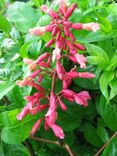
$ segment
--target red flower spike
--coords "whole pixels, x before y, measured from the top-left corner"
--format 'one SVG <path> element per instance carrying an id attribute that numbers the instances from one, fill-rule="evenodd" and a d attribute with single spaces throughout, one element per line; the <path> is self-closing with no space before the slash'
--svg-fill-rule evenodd
<path id="1" fill-rule="evenodd" d="M 77 77 L 86 78 L 94 78 L 96 76 L 94 74 L 87 72 L 82 72 L 82 73 L 71 71 L 73 72 L 69 72 L 68 71 L 67 76 L 73 79 L 74 78 L 79 78 Z"/>
<path id="2" fill-rule="evenodd" d="M 69 72 L 66 72 L 63 65 L 61 64 L 61 60 L 67 57 L 74 63 L 78 63 L 80 66 L 80 68 L 86 68 L 86 64 L 87 60 L 85 56 L 76 52 L 79 50 L 85 50 L 85 47 L 81 44 L 75 42 L 76 39 L 71 30 L 73 29 L 80 30 L 84 29 L 90 31 L 96 32 L 99 28 L 99 24 L 93 22 L 85 24 L 79 23 L 71 23 L 68 19 L 72 14 L 77 5 L 75 4 L 71 5 L 69 8 L 64 0 L 59 0 L 59 8 L 57 12 L 49 8 L 45 5 L 41 5 L 41 10 L 49 14 L 53 18 L 49 25 L 42 27 L 37 27 L 30 30 L 30 34 L 40 36 L 46 32 L 50 32 L 53 37 L 47 44 L 46 42 L 46 47 L 50 47 L 51 45 L 55 45 L 55 49 L 52 51 L 52 55 L 47 52 L 39 56 L 37 60 L 33 60 L 25 58 L 24 61 L 28 66 L 29 69 L 33 71 L 28 77 L 21 81 L 16 82 L 20 87 L 25 86 L 30 86 L 36 88 L 36 92 L 34 95 L 23 97 L 27 100 L 27 104 L 17 116 L 18 120 L 22 120 L 27 114 L 35 115 L 35 114 L 48 108 L 47 112 L 45 115 L 45 119 L 44 126 L 47 131 L 50 127 L 52 129 L 56 137 L 63 139 L 64 135 L 62 128 L 56 124 L 57 116 L 57 109 L 58 103 L 62 110 L 66 111 L 67 108 L 59 96 L 54 94 L 53 90 L 54 86 L 53 82 L 50 97 L 41 85 L 42 79 L 45 78 L 44 74 L 50 74 L 50 77 L 57 72 L 58 77 L 54 76 L 62 81 L 63 88 L 61 92 L 62 97 L 72 102 L 75 102 L 80 105 L 84 106 L 84 107 L 88 105 L 88 100 L 90 100 L 90 96 L 88 92 L 84 91 L 77 93 L 69 89 L 68 88 L 72 81 L 72 79 L 80 77 L 85 78 L 92 78 L 96 76 L 92 73 L 86 72 L 81 73 L 76 71 L 76 67 L 72 68 Z M 33 127 L 30 135 L 34 135 L 38 129 L 43 119 L 39 119 Z M 52 69 L 51 65 L 51 61 L 56 61 L 56 68 Z M 49 100 L 49 104 L 41 104 L 41 100 L 45 99 Z"/>

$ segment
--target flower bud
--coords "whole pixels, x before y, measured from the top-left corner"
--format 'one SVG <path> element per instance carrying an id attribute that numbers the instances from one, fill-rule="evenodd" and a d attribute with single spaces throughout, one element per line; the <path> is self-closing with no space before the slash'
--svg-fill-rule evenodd
<path id="1" fill-rule="evenodd" d="M 37 65 L 38 64 L 45 59 L 47 59 L 48 58 L 50 54 L 47 52 L 43 53 L 45 54 L 40 55 L 36 61 Z"/>
<path id="2" fill-rule="evenodd" d="M 26 105 L 21 112 L 17 115 L 17 119 L 20 120 L 22 120 L 29 112 L 29 110 Z"/>
<path id="3" fill-rule="evenodd" d="M 58 18 L 59 17 L 57 13 L 52 10 L 52 9 L 47 7 L 46 5 L 42 5 L 41 8 L 42 11 L 48 13 L 48 15 L 49 15 L 54 18 Z"/>
<path id="4" fill-rule="evenodd" d="M 42 121 L 42 119 L 39 119 L 34 125 L 30 133 L 30 136 L 33 136 L 37 131 Z"/>
<path id="5" fill-rule="evenodd" d="M 53 44 L 55 40 L 53 39 L 52 39 L 48 41 L 45 46 L 48 47 L 49 47 Z"/>
<path id="6" fill-rule="evenodd" d="M 83 28 L 83 24 L 81 23 L 73 23 L 71 26 L 71 28 L 78 30 L 82 30 Z"/>
<path id="7" fill-rule="evenodd" d="M 62 110 L 66 111 L 67 109 L 66 105 L 61 101 L 60 97 L 58 97 L 58 101 L 60 106 Z"/>
<path id="8" fill-rule="evenodd" d="M 65 16 L 67 18 L 69 18 L 70 17 L 77 6 L 77 4 L 75 3 L 73 4 L 72 4 L 70 8 L 68 8 L 66 13 Z"/>
<path id="9" fill-rule="evenodd" d="M 82 44 L 76 43 L 73 45 L 80 50 L 85 50 L 86 49 Z"/>

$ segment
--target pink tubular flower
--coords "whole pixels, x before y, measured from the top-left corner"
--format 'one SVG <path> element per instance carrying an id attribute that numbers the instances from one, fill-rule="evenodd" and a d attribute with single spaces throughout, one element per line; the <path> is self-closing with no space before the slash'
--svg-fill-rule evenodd
<path id="1" fill-rule="evenodd" d="M 65 70 L 63 66 L 61 66 L 59 60 L 56 65 L 56 69 L 58 76 L 60 80 L 63 80 L 63 77 L 65 73 Z"/>
<path id="2" fill-rule="evenodd" d="M 78 93 L 74 95 L 73 95 L 76 102 L 77 103 L 84 106 L 85 108 L 88 104 L 88 100 L 92 98 L 90 97 L 88 92 L 87 91 L 83 91 L 79 93 Z"/>
<path id="3" fill-rule="evenodd" d="M 87 60 L 86 57 L 85 57 L 81 54 L 77 54 L 79 53 L 75 54 L 74 58 L 75 57 L 77 61 L 77 63 L 81 64 L 80 65 L 80 68 L 86 68 L 86 64 Z"/>
<path id="4" fill-rule="evenodd" d="M 34 125 L 30 133 L 30 136 L 33 136 L 37 131 L 42 121 L 42 119 L 39 119 Z"/>
<path id="5" fill-rule="evenodd" d="M 34 28 L 29 30 L 30 34 L 33 35 L 40 36 L 44 34 L 46 30 L 46 27 L 36 27 Z"/>
<path id="6" fill-rule="evenodd" d="M 17 115 L 17 119 L 20 120 L 22 120 L 26 115 L 27 117 L 28 112 L 29 114 L 29 109 L 25 106 L 21 112 Z"/>
<path id="7" fill-rule="evenodd" d="M 53 92 L 51 92 L 50 97 L 50 98 L 49 102 L 50 106 L 47 113 L 46 112 L 45 118 L 46 116 L 46 121 L 49 127 L 53 124 L 55 123 L 57 116 L 56 111 L 57 107 L 56 102 L 56 98 Z"/>
<path id="8" fill-rule="evenodd" d="M 74 92 L 71 90 L 67 89 L 63 89 L 62 92 L 63 96 L 67 97 L 71 97 L 72 98 L 75 93 L 76 92 Z"/>
<path id="9" fill-rule="evenodd" d="M 28 85 L 30 85 L 32 81 L 31 77 L 28 77 L 26 78 L 21 81 L 22 80 L 18 80 L 17 79 L 16 84 L 21 87 Z"/>
<path id="10" fill-rule="evenodd" d="M 72 72 L 68 72 L 67 74 L 70 78 L 74 79 L 73 78 L 83 77 L 81 78 L 94 78 L 96 76 L 94 74 L 87 72 L 81 72 L 83 73 L 73 71 Z"/>
<path id="11" fill-rule="evenodd" d="M 61 101 L 60 97 L 58 97 L 58 101 L 60 106 L 62 110 L 66 111 L 67 109 L 66 105 Z"/>
<path id="12" fill-rule="evenodd" d="M 55 60 L 59 60 L 61 56 L 60 51 L 61 51 L 59 47 L 57 45 L 56 47 L 53 51 L 52 59 L 53 63 Z"/>
<path id="13" fill-rule="evenodd" d="M 64 139 L 64 135 L 63 131 L 61 127 L 55 124 L 54 123 L 51 127 L 56 137 L 61 138 L 59 139 Z"/>
<path id="14" fill-rule="evenodd" d="M 98 23 L 92 22 L 91 23 L 83 24 L 83 29 L 84 29 L 95 32 L 100 29 L 100 27 Z"/>

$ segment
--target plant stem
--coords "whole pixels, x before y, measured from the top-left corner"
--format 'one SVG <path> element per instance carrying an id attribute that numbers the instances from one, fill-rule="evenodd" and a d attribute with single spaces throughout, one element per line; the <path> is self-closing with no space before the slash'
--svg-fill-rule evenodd
<path id="1" fill-rule="evenodd" d="M 34 152 L 31 144 L 28 139 L 24 142 L 24 143 L 29 151 L 31 155 L 32 156 L 36 156 Z"/>
<path id="2" fill-rule="evenodd" d="M 117 131 L 116 131 L 107 142 L 107 143 L 104 144 L 94 156 L 99 156 L 99 155 L 104 149 L 112 140 L 115 136 L 116 138 L 117 132 Z"/>
<path id="3" fill-rule="evenodd" d="M 68 144 L 65 144 L 61 145 L 59 141 L 54 141 L 45 139 L 39 138 L 32 136 L 31 137 L 32 139 L 38 141 L 42 142 L 51 143 L 59 146 L 64 147 L 69 154 L 70 156 L 74 156 L 74 155 Z"/>
<path id="4" fill-rule="evenodd" d="M 36 140 L 42 142 L 50 143 L 54 144 L 59 145 L 59 141 L 54 141 L 45 139 L 39 138 L 32 136 L 30 137 L 34 140 Z"/>
<path id="5" fill-rule="evenodd" d="M 70 156 L 75 156 L 72 151 L 68 144 L 64 144 L 64 148 L 66 149 Z"/>

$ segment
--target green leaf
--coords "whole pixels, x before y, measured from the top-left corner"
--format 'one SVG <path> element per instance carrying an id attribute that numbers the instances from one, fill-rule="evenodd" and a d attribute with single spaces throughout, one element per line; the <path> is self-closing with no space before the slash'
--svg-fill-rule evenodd
<path id="1" fill-rule="evenodd" d="M 18 121 L 16 117 L 20 110 L 16 109 L 14 110 L 13 110 L 1 113 L 2 114 L 2 118 L 4 126 L 2 130 L 2 136 L 1 136 L 4 142 L 5 142 L 9 144 L 19 144 L 25 140 L 25 139 L 29 137 L 30 132 L 32 128 L 32 127 L 38 118 L 39 117 L 43 114 L 41 112 L 40 116 L 37 115 L 33 116 L 29 116 L 25 117 L 22 121 Z"/>
<path id="2" fill-rule="evenodd" d="M 2 99 L 4 95 L 5 95 L 14 88 L 15 84 L 14 82 L 6 82 L 3 84 L 1 84 L 0 89 L 1 90 L 0 95 L 0 99 Z"/>
<path id="3" fill-rule="evenodd" d="M 104 50 L 98 46 L 91 44 L 85 44 L 87 51 L 88 52 L 90 56 L 88 57 L 89 63 L 93 64 L 98 65 L 102 68 L 105 69 L 109 63 L 109 59 L 108 56 Z"/>
<path id="4" fill-rule="evenodd" d="M 117 15 L 117 4 L 116 3 L 114 4 L 110 4 L 108 7 L 109 11 L 114 14 Z"/>
<path id="5" fill-rule="evenodd" d="M 106 130 L 102 125 L 98 124 L 97 129 L 97 133 L 101 140 L 105 143 L 109 140 L 109 135 Z"/>
<path id="6" fill-rule="evenodd" d="M 11 30 L 11 26 L 9 22 L 4 16 L 0 14 L 0 29 L 7 33 L 9 33 Z"/>
<path id="7" fill-rule="evenodd" d="M 74 130 L 74 129 L 79 127 L 81 123 L 81 119 L 83 115 L 83 112 L 82 107 L 81 107 L 75 103 L 67 102 L 69 101 L 64 100 L 65 105 L 68 106 L 68 110 L 65 112 L 64 112 L 60 110 L 58 112 L 58 118 L 57 122 L 59 126 L 60 125 L 63 129 L 63 130 L 68 132 Z"/>
<path id="8" fill-rule="evenodd" d="M 13 104 L 16 104 L 14 105 L 18 108 L 23 107 L 23 100 L 24 102 L 23 96 L 21 90 L 18 86 L 15 86 L 9 94 L 10 100 Z"/>
<path id="9" fill-rule="evenodd" d="M 112 140 L 107 146 L 104 150 L 101 156 L 116 156 L 117 154 L 117 135 L 116 137 L 112 139 Z"/>
<path id="10" fill-rule="evenodd" d="M 86 123 L 84 127 L 84 134 L 87 141 L 94 146 L 99 147 L 103 144 L 103 143 L 99 137 L 97 133 L 96 128 L 90 123 Z"/>
<path id="11" fill-rule="evenodd" d="M 29 42 L 23 44 L 20 50 L 20 55 L 23 59 L 24 58 L 29 56 L 28 51 L 31 46 L 31 45 L 33 41 L 32 39 L 31 41 L 27 41 Z"/>
<path id="12" fill-rule="evenodd" d="M 97 16 L 99 23 L 100 21 L 101 27 L 101 28 L 103 31 L 108 33 L 109 32 L 112 30 L 112 26 L 110 22 L 105 18 L 101 15 L 99 13 L 95 12 Z"/>
<path id="13" fill-rule="evenodd" d="M 30 156 L 30 154 L 26 147 L 21 144 L 22 145 L 10 145 L 6 144 L 8 145 L 4 146 L 5 149 L 4 150 L 5 155 L 3 156 Z"/>
<path id="14" fill-rule="evenodd" d="M 40 6 L 43 4 L 43 0 L 33 0 L 35 6 L 39 7 Z"/>
<path id="15" fill-rule="evenodd" d="M 111 81 L 110 85 L 111 89 L 110 94 L 110 100 L 116 96 L 117 94 L 117 78 L 115 78 Z"/>
<path id="16" fill-rule="evenodd" d="M 35 26 L 36 26 L 37 23 L 39 19 L 40 15 L 40 14 L 39 10 L 33 9 L 29 4 L 22 2 L 17 2 L 13 3 L 13 4 L 9 6 L 7 13 L 8 17 L 9 18 L 11 22 L 15 23 L 16 26 L 18 30 L 25 33 L 29 31 L 29 29 Z"/>
<path id="17" fill-rule="evenodd" d="M 116 111 L 117 113 L 117 108 L 116 101 L 114 101 L 114 99 L 110 102 L 112 103 L 108 103 L 106 99 L 102 96 L 101 96 L 100 100 L 97 100 L 96 105 L 96 107 L 98 112 L 101 116 L 105 123 L 112 131 L 116 131 L 117 129 L 117 115 Z"/>
<path id="18" fill-rule="evenodd" d="M 109 96 L 108 89 L 109 83 L 113 80 L 114 76 L 114 72 L 104 72 L 101 76 L 99 80 L 100 87 L 102 94 L 107 98 L 105 99 L 109 100 Z"/>

